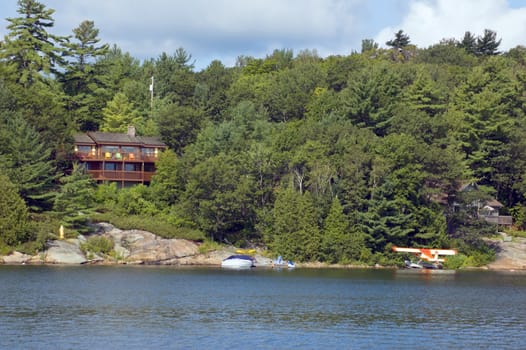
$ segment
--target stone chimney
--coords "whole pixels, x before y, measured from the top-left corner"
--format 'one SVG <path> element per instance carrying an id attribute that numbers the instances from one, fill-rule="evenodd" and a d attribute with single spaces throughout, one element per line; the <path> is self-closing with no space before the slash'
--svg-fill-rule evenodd
<path id="1" fill-rule="evenodd" d="M 136 135 L 136 130 L 134 126 L 133 125 L 129 125 L 128 128 L 128 133 L 127 131 L 128 136 L 133 137 L 137 136 Z"/>

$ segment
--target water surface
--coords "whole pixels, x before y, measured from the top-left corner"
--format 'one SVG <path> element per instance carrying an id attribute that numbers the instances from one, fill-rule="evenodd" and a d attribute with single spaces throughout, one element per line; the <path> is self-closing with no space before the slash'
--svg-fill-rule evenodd
<path id="1" fill-rule="evenodd" d="M 245 271 L 197 268 L 109 266 L 0 266 L 0 349 L 151 349 L 232 349 L 250 347 L 256 349 L 311 349 L 332 348 L 355 349 L 419 349 L 426 348 L 515 349 L 526 348 L 526 274 L 477 271 L 468 272 L 397 270 L 354 270 L 302 269 L 288 270 L 256 269 Z"/>

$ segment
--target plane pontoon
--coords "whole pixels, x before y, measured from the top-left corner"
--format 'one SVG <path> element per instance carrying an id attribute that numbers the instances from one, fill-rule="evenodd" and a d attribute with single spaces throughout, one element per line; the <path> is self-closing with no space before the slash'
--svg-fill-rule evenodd
<path id="1" fill-rule="evenodd" d="M 410 253 L 415 255 L 419 260 L 418 262 L 405 261 L 406 266 L 410 268 L 426 268 L 431 269 L 442 268 L 442 263 L 446 260 L 444 256 L 452 256 L 457 254 L 457 251 L 453 249 L 445 249 L 423 248 L 410 248 L 393 246 L 392 249 L 393 251 L 403 253 Z"/>

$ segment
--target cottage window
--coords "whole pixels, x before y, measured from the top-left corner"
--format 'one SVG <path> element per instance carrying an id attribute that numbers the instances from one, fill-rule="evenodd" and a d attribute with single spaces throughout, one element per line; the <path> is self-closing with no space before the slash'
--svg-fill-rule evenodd
<path id="1" fill-rule="evenodd" d="M 126 163 L 125 166 L 125 171 L 139 171 L 140 169 L 140 164 L 128 163 Z"/>
<path id="2" fill-rule="evenodd" d="M 155 154 L 155 149 L 153 148 L 143 148 L 142 151 L 145 156 L 148 156 L 153 157 Z"/>
<path id="3" fill-rule="evenodd" d="M 77 148 L 77 152 L 82 153 L 89 154 L 91 151 L 91 146 L 82 145 L 78 145 Z"/>
<path id="4" fill-rule="evenodd" d="M 125 146 L 121 148 L 122 152 L 125 153 L 138 153 L 138 147 L 135 147 Z"/>
<path id="5" fill-rule="evenodd" d="M 102 149 L 103 154 L 104 154 L 108 153 L 112 155 L 118 152 L 119 151 L 119 147 L 117 146 L 102 146 L 101 151 Z"/>
<path id="6" fill-rule="evenodd" d="M 104 164 L 104 170 L 109 171 L 116 171 L 117 169 L 117 165 L 116 163 L 108 162 Z"/>

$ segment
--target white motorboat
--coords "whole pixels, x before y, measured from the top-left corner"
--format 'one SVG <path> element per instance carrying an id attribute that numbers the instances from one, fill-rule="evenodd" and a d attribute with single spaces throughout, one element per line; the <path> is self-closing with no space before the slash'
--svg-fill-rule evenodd
<path id="1" fill-rule="evenodd" d="M 222 261 L 221 263 L 221 267 L 226 268 L 236 268 L 234 269 L 250 268 L 254 266 L 254 258 L 248 255 L 244 255 L 238 254 L 240 255 L 234 255 L 230 256 Z"/>

